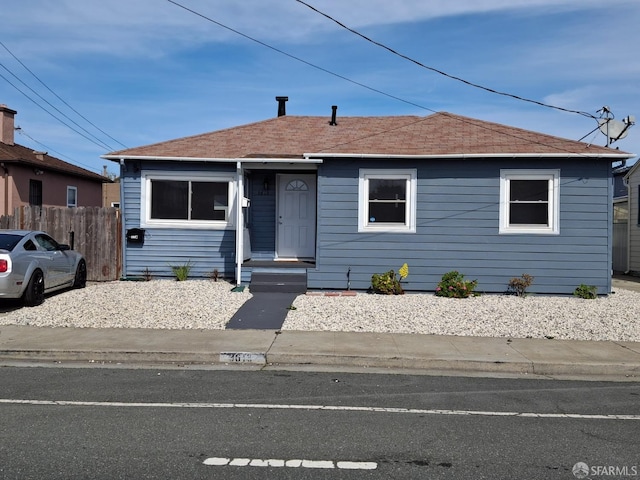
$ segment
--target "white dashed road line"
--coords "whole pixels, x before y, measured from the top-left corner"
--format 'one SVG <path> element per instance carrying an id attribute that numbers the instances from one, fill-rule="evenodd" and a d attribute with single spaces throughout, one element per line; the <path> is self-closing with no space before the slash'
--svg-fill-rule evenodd
<path id="1" fill-rule="evenodd" d="M 210 466 L 258 467 L 277 467 L 298 468 L 321 469 L 338 469 L 361 470 L 373 470 L 377 468 L 377 462 L 371 462 L 335 461 L 327 460 L 316 460 L 294 459 L 287 460 L 279 459 L 260 459 L 238 458 L 212 457 L 204 460 L 202 464 Z"/>
<path id="2" fill-rule="evenodd" d="M 640 415 L 606 414 L 543 413 L 498 411 L 451 410 L 435 409 L 415 409 L 411 408 L 326 405 L 280 404 L 207 403 L 182 402 L 170 403 L 130 402 L 99 402 L 51 400 L 15 399 L 0 399 L 0 404 L 8 404 L 66 406 L 101 407 L 142 408 L 232 409 L 298 410 L 309 411 L 335 411 L 373 413 L 385 413 L 431 415 L 464 416 L 476 416 L 530 418 L 575 419 L 598 420 L 640 420 Z"/>

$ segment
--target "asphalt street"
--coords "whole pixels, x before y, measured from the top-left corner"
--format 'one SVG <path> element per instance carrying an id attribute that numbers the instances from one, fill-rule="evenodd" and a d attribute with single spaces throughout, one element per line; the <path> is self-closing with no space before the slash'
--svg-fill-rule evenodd
<path id="1" fill-rule="evenodd" d="M 575 478 L 571 470 L 581 461 L 591 468 L 610 467 L 631 473 L 639 469 L 640 385 L 633 383 L 560 381 L 556 380 L 480 378 L 280 371 L 61 368 L 53 367 L 0 367 L 0 478 L 12 479 L 239 478 L 310 479 L 343 478 L 448 478 L 454 479 Z"/>

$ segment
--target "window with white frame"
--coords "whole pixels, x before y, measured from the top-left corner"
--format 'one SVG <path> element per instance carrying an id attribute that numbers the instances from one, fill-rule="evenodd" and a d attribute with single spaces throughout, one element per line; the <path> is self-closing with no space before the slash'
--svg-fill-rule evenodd
<path id="1" fill-rule="evenodd" d="M 513 170 L 501 170 L 500 185 L 500 233 L 522 233 L 559 234 L 559 188 L 560 170 Z"/>
<path id="2" fill-rule="evenodd" d="M 154 172 L 142 175 L 142 194 L 143 198 L 141 219 L 144 226 L 203 228 L 226 228 L 233 225 L 233 216 L 231 210 L 233 203 L 233 178 L 225 175 L 195 174 L 188 176 L 176 176 L 175 174 Z"/>
<path id="3" fill-rule="evenodd" d="M 384 169 L 360 169 L 359 177 L 358 231 L 373 231 L 406 232 L 412 233 L 416 231 L 417 171 L 413 169 L 400 170 Z"/>
<path id="4" fill-rule="evenodd" d="M 67 186 L 67 207 L 77 207 L 77 187 L 71 186 Z"/>

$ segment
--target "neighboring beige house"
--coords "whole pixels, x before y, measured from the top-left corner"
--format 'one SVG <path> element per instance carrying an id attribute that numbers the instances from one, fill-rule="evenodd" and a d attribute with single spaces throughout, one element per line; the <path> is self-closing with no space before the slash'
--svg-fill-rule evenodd
<path id="1" fill-rule="evenodd" d="M 629 210 L 628 221 L 628 263 L 627 272 L 636 275 L 640 275 L 640 160 L 636 162 L 625 176 L 625 180 L 628 186 L 628 206 Z"/>
<path id="2" fill-rule="evenodd" d="M 12 215 L 15 208 L 26 205 L 47 207 L 52 206 L 72 207 L 91 206 L 99 207 L 103 205 L 103 183 L 110 182 L 108 178 L 63 161 L 44 152 L 39 152 L 15 143 L 14 138 L 15 125 L 14 118 L 17 112 L 4 105 L 0 105 L 0 215 Z"/>
<path id="3" fill-rule="evenodd" d="M 102 207 L 109 207 L 120 208 L 120 178 L 116 176 L 112 181 L 103 184 L 102 188 L 103 198 Z M 104 166 L 103 175 L 104 177 L 109 179 L 113 178 L 107 171 L 107 166 Z"/>

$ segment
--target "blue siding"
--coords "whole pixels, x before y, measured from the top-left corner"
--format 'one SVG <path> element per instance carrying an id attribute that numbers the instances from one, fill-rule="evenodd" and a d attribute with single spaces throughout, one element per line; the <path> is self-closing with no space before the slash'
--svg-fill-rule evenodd
<path id="1" fill-rule="evenodd" d="M 124 277 L 140 277 L 147 268 L 154 277 L 173 277 L 171 266 L 192 262 L 191 277 L 208 277 L 215 268 L 227 278 L 233 278 L 235 265 L 235 230 L 172 229 L 166 228 L 147 228 L 143 245 L 124 243 L 125 266 Z M 141 223 L 141 174 L 139 166 L 128 162 L 122 173 L 124 199 L 123 203 L 124 229 L 139 228 Z M 230 173 L 235 172 L 235 166 L 193 164 L 187 163 L 145 163 L 142 169 L 165 171 L 180 168 L 179 173 L 206 170 L 212 172 Z"/>
<path id="2" fill-rule="evenodd" d="M 398 161 L 329 159 L 318 167 L 317 259 L 315 268 L 308 271 L 308 284 L 311 289 L 339 289 L 347 287 L 347 272 L 350 267 L 351 289 L 365 289 L 369 287 L 372 274 L 398 268 L 407 261 L 411 272 L 405 283 L 406 290 L 433 291 L 442 275 L 451 270 L 458 270 L 471 279 L 478 278 L 480 292 L 505 292 L 510 278 L 526 273 L 536 277 L 530 292 L 570 294 L 580 283 L 597 285 L 599 293 L 610 293 L 611 253 L 612 183 L 610 166 L 606 161 L 584 160 L 496 159 Z M 140 276 L 147 268 L 155 276 L 172 276 L 170 266 L 192 262 L 194 276 L 207 276 L 214 268 L 229 279 L 234 277 L 235 231 L 147 228 L 144 245 L 125 244 L 125 276 Z M 560 235 L 499 234 L 499 185 L 500 169 L 560 169 Z M 358 233 L 358 176 L 360 168 L 387 168 L 391 165 L 394 169 L 417 168 L 417 233 Z M 255 257 L 269 258 L 275 250 L 275 172 L 255 171 L 249 175 L 247 194 L 252 201 L 247 225 L 250 229 L 252 250 Z M 124 230 L 140 227 L 141 181 L 139 169 L 128 163 L 122 173 Z M 144 164 L 144 169 L 187 171 L 235 172 L 235 166 L 152 162 Z M 264 178 L 269 180 L 269 192 L 263 189 Z"/>
<path id="3" fill-rule="evenodd" d="M 251 204 L 248 227 L 250 232 L 252 255 L 252 259 L 273 259 L 275 254 L 276 204 L 276 180 L 275 173 L 257 171 L 250 175 L 249 186 L 249 192 L 251 200 Z M 269 186 L 268 190 L 265 190 L 264 185 L 265 178 Z"/>
<path id="4" fill-rule="evenodd" d="M 610 233 L 611 213 L 611 188 L 610 165 L 605 161 L 584 160 L 488 159 L 421 161 L 417 164 L 404 161 L 393 161 L 393 168 L 418 168 L 417 230 L 415 234 L 373 233 L 357 233 L 359 168 L 387 168 L 392 162 L 331 159 L 320 166 L 318 174 L 318 249 L 317 268 L 309 271 L 308 284 L 310 288 L 345 288 L 347 284 L 347 270 L 351 268 L 351 288 L 364 289 L 369 287 L 372 274 L 399 268 L 405 261 L 409 264 L 410 274 L 405 283 L 406 290 L 434 290 L 443 274 L 456 269 L 469 278 L 479 280 L 478 291 L 505 292 L 510 279 L 527 272 L 536 278 L 530 292 L 570 294 L 581 283 L 597 285 L 599 293 L 608 293 L 610 289 L 611 255 Z M 560 169 L 560 235 L 499 234 L 500 169 Z"/>

